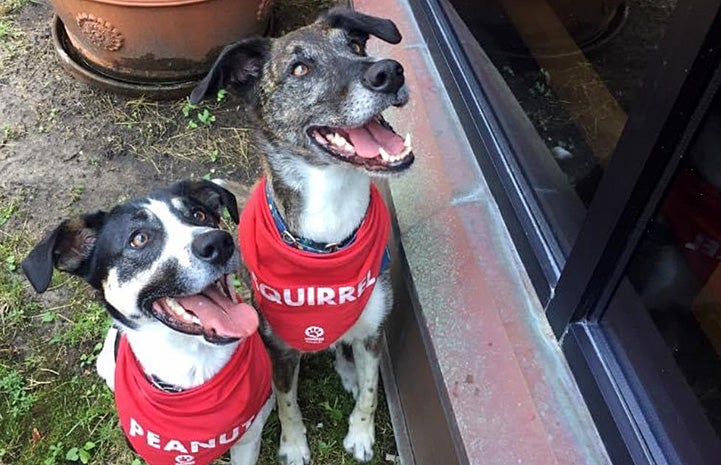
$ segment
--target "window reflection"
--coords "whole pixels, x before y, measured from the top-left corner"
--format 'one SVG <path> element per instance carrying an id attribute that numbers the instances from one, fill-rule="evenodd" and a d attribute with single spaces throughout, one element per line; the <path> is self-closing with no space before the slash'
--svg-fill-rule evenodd
<path id="1" fill-rule="evenodd" d="M 721 266 L 721 148 L 721 105 L 718 97 L 684 158 L 654 220 L 649 227 L 630 264 L 629 276 L 640 295 L 654 322 L 717 433 L 721 436 Z"/>
<path id="2" fill-rule="evenodd" d="M 676 2 L 672 0 L 489 0 L 479 1 L 451 0 L 452 4 L 468 28 L 500 73 L 548 149 L 546 156 L 554 158 L 570 183 L 586 203 L 590 202 L 605 166 L 612 155 L 626 121 L 626 116 L 643 79 L 646 66 L 664 33 L 667 22 Z M 520 153 L 520 157 L 538 155 Z"/>

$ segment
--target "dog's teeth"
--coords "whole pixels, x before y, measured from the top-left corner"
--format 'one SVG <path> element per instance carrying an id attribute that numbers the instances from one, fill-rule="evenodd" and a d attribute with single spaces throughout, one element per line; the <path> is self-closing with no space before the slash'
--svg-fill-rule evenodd
<path id="1" fill-rule="evenodd" d="M 180 316 L 186 313 L 185 309 L 174 299 L 172 298 L 166 298 L 166 301 L 170 309 L 175 315 Z"/>
<path id="2" fill-rule="evenodd" d="M 384 148 L 379 146 L 378 150 L 381 157 L 384 161 L 392 161 L 391 157 Z"/>
<path id="3" fill-rule="evenodd" d="M 334 133 L 334 141 L 335 145 L 342 148 L 348 145 L 348 141 L 342 136 L 336 133 L 335 135 Z"/>
<path id="4" fill-rule="evenodd" d="M 314 139 L 318 142 L 320 143 L 324 143 L 325 142 L 325 138 L 319 133 L 318 132 L 314 132 L 313 135 Z"/>
<path id="5" fill-rule="evenodd" d="M 404 145 L 406 148 L 410 148 L 411 146 L 411 137 L 410 133 L 407 133 L 407 134 L 404 141 Z"/>
<path id="6" fill-rule="evenodd" d="M 175 299 L 171 298 L 166 298 L 166 302 L 169 308 L 177 319 L 185 323 L 189 323 L 200 324 L 200 320 L 195 316 L 188 313 Z"/>

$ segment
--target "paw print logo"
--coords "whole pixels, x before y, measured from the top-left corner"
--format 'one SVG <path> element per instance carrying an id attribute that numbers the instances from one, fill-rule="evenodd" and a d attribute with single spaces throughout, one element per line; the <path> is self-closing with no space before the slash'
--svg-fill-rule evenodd
<path id="1" fill-rule="evenodd" d="M 304 330 L 305 338 L 306 343 L 316 343 L 314 344 L 322 343 L 324 339 L 324 328 L 317 326 L 309 326 Z"/>
<path id="2" fill-rule="evenodd" d="M 195 460 L 194 456 L 190 455 L 179 455 L 175 457 L 175 461 L 176 465 L 195 465 Z"/>

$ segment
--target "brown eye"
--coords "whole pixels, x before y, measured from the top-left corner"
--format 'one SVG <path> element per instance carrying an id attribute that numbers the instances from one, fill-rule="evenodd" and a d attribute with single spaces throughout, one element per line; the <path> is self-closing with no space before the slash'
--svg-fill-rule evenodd
<path id="1" fill-rule="evenodd" d="M 296 65 L 295 65 L 292 71 L 292 74 L 297 77 L 302 77 L 308 74 L 309 70 L 309 67 L 304 64 L 300 63 Z"/>
<path id="2" fill-rule="evenodd" d="M 352 50 L 355 54 L 362 55 L 363 55 L 364 51 L 363 46 L 359 42 L 353 41 L 349 43 Z"/>
<path id="3" fill-rule="evenodd" d="M 131 247 L 136 248 L 141 248 L 145 246 L 149 241 L 149 235 L 144 232 L 138 232 L 133 235 L 130 242 Z"/>
<path id="4" fill-rule="evenodd" d="M 193 217 L 196 221 L 201 222 L 201 223 L 206 221 L 207 217 L 207 215 L 201 210 L 195 210 L 193 213 Z"/>

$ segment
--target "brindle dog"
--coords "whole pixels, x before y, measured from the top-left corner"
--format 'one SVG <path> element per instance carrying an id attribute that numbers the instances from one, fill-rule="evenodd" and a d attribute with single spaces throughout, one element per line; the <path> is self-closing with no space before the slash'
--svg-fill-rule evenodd
<path id="1" fill-rule="evenodd" d="M 226 47 L 207 76 L 192 92 L 191 102 L 214 96 L 220 88 L 227 87 L 242 96 L 254 118 L 256 141 L 262 155 L 268 196 L 272 201 L 290 236 L 314 244 L 344 244 L 361 225 L 371 202 L 371 176 L 389 176 L 406 170 L 414 160 L 409 136 L 399 137 L 380 114 L 391 106 L 401 107 L 409 100 L 403 69 L 398 61 L 368 57 L 365 44 L 371 35 L 393 44 L 400 43 L 401 35 L 392 21 L 338 8 L 322 14 L 313 24 L 293 31 L 280 38 L 250 38 Z M 382 324 L 392 305 L 392 292 L 388 270 L 362 282 L 370 291 L 370 298 L 354 324 L 335 341 L 336 367 L 344 386 L 356 399 L 344 445 L 345 449 L 359 461 L 370 461 L 375 439 L 374 418 L 377 402 L 378 367 Z M 297 402 L 297 375 L 302 352 L 277 336 L 278 328 L 262 318 L 261 331 L 272 359 L 281 427 L 279 459 L 287 465 L 309 464 L 310 455 L 301 414 Z"/>

